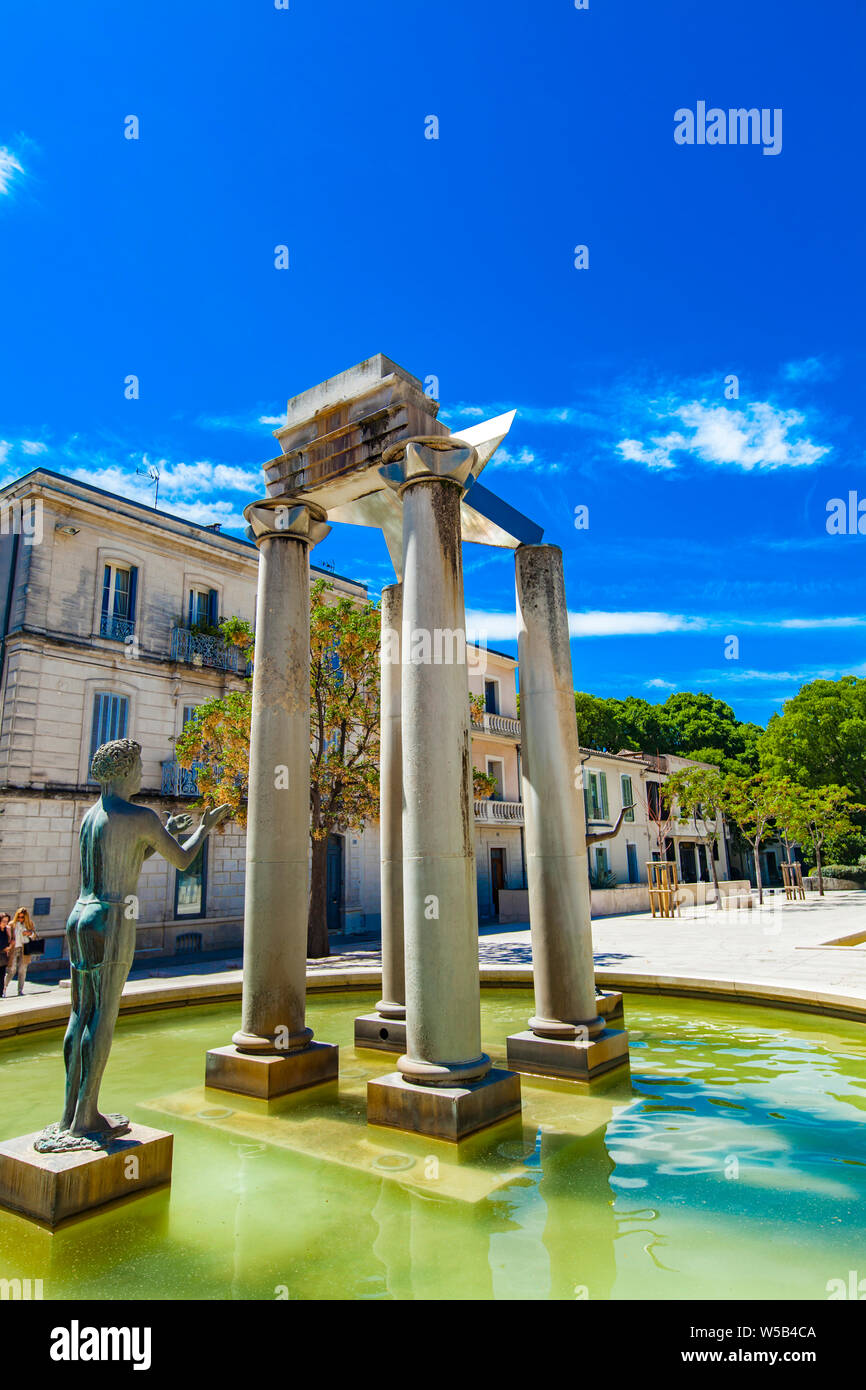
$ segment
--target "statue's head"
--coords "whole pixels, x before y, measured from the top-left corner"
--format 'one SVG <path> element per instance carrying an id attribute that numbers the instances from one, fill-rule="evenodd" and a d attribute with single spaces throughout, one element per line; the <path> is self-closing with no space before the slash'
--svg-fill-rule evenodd
<path id="1" fill-rule="evenodd" d="M 135 740 L 121 739 L 105 743 L 96 750 L 91 763 L 91 776 L 104 788 L 110 787 L 119 794 L 129 796 L 134 795 L 140 789 L 142 780 L 141 747 Z"/>

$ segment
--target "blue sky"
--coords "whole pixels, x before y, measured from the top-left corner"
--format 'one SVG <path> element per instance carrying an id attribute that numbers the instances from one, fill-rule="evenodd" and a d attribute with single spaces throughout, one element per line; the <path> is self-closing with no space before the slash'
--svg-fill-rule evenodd
<path id="1" fill-rule="evenodd" d="M 545 538 L 564 547 L 577 688 L 663 700 L 670 689 L 708 689 L 761 723 L 808 678 L 866 672 L 863 535 L 827 535 L 827 502 L 866 487 L 863 459 L 863 5 L 848 0 L 823 8 L 802 0 L 593 0 L 581 11 L 569 0 L 289 0 L 189 0 L 129 6 L 49 3 L 6 6 L 0 62 L 0 241 L 4 271 L 0 419 L 0 473 L 5 482 L 40 463 L 147 501 L 151 494 L 137 468 L 160 463 L 162 506 L 195 519 L 239 526 L 241 506 L 262 491 L 260 464 L 278 450 L 270 434 L 289 396 L 381 350 L 420 377 L 438 376 L 443 417 L 453 429 L 515 407 L 518 420 L 483 482 L 545 526 Z M 782 110 L 782 152 L 767 157 L 759 145 L 677 145 L 673 113 L 698 105 Z M 466 548 L 466 603 L 493 646 L 511 651 L 514 567 L 509 553 Z M 392 575 L 381 536 L 338 527 L 313 555 L 379 589 Z M 123 398 L 127 374 L 140 377 L 140 399 Z M 289 245 L 290 269 L 274 269 L 276 245 Z M 574 269 L 574 246 L 589 246 L 589 269 Z M 126 116 L 139 116 L 140 139 L 124 139 Z M 589 529 L 574 528 L 576 506 L 589 507 Z M 739 659 L 724 659 L 727 636 L 739 637 Z M 425 139 L 427 116 L 439 117 L 439 139 Z M 725 399 L 727 376 L 739 377 L 739 398 Z"/>

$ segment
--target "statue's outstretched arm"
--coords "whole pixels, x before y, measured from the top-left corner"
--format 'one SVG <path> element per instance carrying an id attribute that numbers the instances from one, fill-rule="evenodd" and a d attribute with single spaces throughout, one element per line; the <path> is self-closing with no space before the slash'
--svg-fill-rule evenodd
<path id="1" fill-rule="evenodd" d="M 587 845 L 593 843 L 613 838 L 618 832 L 623 822 L 624 817 L 627 811 L 635 809 L 633 806 L 626 806 L 621 809 L 615 823 L 611 829 L 605 831 L 593 833 L 587 833 L 585 839 Z"/>
<path id="2" fill-rule="evenodd" d="M 190 867 L 194 860 L 202 843 L 213 829 L 230 815 L 231 809 L 227 804 L 220 807 L 206 811 L 198 827 L 188 839 L 182 844 L 172 835 L 159 819 L 155 812 L 149 810 L 145 833 L 148 845 L 154 851 L 159 853 L 177 869 L 184 870 Z"/>

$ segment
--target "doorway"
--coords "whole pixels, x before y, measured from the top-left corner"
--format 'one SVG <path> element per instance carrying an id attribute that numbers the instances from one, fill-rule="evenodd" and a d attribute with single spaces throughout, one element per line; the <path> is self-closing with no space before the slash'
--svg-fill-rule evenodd
<path id="1" fill-rule="evenodd" d="M 695 849 L 694 844 L 681 844 L 680 853 L 681 881 L 685 883 L 697 883 L 697 867 Z"/>
<path id="2" fill-rule="evenodd" d="M 505 850 L 501 848 L 490 848 L 492 910 L 494 918 L 499 916 L 499 892 L 506 887 L 506 867 Z"/>
<path id="3" fill-rule="evenodd" d="M 343 862 L 344 850 L 342 837 L 332 833 L 328 839 L 326 884 L 327 928 L 329 933 L 342 931 L 343 881 Z"/>

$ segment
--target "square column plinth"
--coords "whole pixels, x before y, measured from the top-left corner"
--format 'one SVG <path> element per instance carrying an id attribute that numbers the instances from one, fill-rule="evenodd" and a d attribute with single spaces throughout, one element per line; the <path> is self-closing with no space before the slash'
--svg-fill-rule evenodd
<path id="1" fill-rule="evenodd" d="M 608 1028 L 616 1024 L 622 1025 L 624 1021 L 624 1010 L 622 993 L 617 991 L 604 991 L 596 997 L 596 1007 L 599 1014 L 603 1017 Z"/>
<path id="2" fill-rule="evenodd" d="M 34 1143 L 40 1136 L 39 1132 L 0 1142 L 0 1205 L 53 1228 L 66 1220 L 118 1200 L 171 1183 L 173 1136 L 169 1133 L 132 1123 L 127 1132 L 106 1142 L 98 1149 L 85 1149 L 48 1153 L 36 1152 Z"/>
<path id="3" fill-rule="evenodd" d="M 397 1071 L 367 1083 L 367 1123 L 419 1133 L 437 1139 L 454 1142 L 519 1112 L 521 1105 L 519 1077 L 512 1072 L 493 1067 L 481 1081 L 465 1087 L 441 1087 L 410 1083 Z"/>
<path id="4" fill-rule="evenodd" d="M 255 1054 L 242 1052 L 233 1044 L 209 1050 L 206 1057 L 206 1086 L 267 1100 L 336 1079 L 339 1071 L 339 1047 L 313 1040 L 308 1046 L 296 1052 L 283 1054 Z"/>
<path id="5" fill-rule="evenodd" d="M 386 1051 L 400 1055 L 406 1052 L 406 1020 L 386 1018 L 377 1013 L 355 1017 L 354 1046 L 358 1048 Z"/>
<path id="6" fill-rule="evenodd" d="M 588 1082 L 620 1066 L 628 1066 L 628 1031 L 607 1028 L 592 1040 L 564 1040 L 540 1037 L 529 1030 L 507 1037 L 507 1059 L 509 1067 L 526 1074 Z"/>

